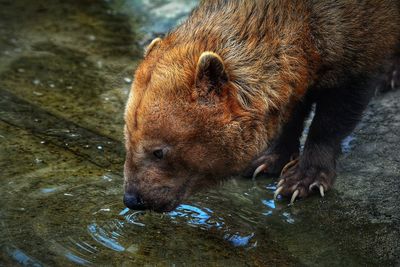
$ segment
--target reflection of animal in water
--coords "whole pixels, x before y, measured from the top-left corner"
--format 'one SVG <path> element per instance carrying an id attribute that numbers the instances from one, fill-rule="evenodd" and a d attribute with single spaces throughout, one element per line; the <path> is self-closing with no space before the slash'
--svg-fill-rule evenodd
<path id="1" fill-rule="evenodd" d="M 224 178 L 245 172 L 249 176 L 265 173 L 281 175 L 276 193 L 291 198 L 291 203 L 298 197 L 305 197 L 315 191 L 323 196 L 332 186 L 335 175 L 335 164 L 340 148 L 340 142 L 353 130 L 369 100 L 373 88 L 369 89 L 370 81 L 383 71 L 400 40 L 400 16 L 398 0 L 374 1 L 268 1 L 262 0 L 250 1 L 217 0 L 203 2 L 183 24 L 162 39 L 156 38 L 146 49 L 145 58 L 136 71 L 134 84 L 127 104 L 125 118 L 126 122 L 125 131 L 127 155 L 125 165 L 125 205 L 134 209 L 171 210 L 191 194 L 205 187 L 216 185 Z M 299 138 L 303 130 L 303 123 L 315 102 L 316 109 L 303 152 L 299 152 Z"/>

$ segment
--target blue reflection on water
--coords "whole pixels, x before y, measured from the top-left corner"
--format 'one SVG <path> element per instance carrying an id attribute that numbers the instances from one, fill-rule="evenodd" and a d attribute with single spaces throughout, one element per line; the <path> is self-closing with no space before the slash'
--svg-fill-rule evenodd
<path id="1" fill-rule="evenodd" d="M 92 246 L 89 244 L 83 241 L 75 242 L 74 240 L 70 239 L 72 243 L 73 243 L 82 250 L 85 250 L 83 251 L 88 252 L 92 254 L 97 252 L 97 249 Z"/>
<path id="2" fill-rule="evenodd" d="M 266 216 L 271 216 L 273 212 L 272 211 L 268 211 L 263 213 L 262 214 Z"/>
<path id="3" fill-rule="evenodd" d="M 283 212 L 282 215 L 283 218 L 285 219 L 283 220 L 290 224 L 293 224 L 295 221 L 290 213 L 286 212 Z"/>
<path id="4" fill-rule="evenodd" d="M 212 210 L 208 208 L 201 208 L 186 204 L 181 204 L 175 210 L 168 213 L 170 217 L 174 219 L 178 218 L 184 218 L 188 219 L 188 223 L 192 225 L 196 225 L 201 226 L 208 228 L 213 227 L 220 228 L 224 225 L 223 218 L 216 218 L 220 221 L 215 221 L 211 219 Z"/>
<path id="5" fill-rule="evenodd" d="M 20 264 L 24 266 L 30 266 L 39 267 L 44 266 L 36 260 L 32 258 L 24 252 L 21 250 L 17 248 L 7 248 L 7 250 L 10 256 L 16 261 Z"/>
<path id="6" fill-rule="evenodd" d="M 225 231 L 224 239 L 231 243 L 233 245 L 238 247 L 241 246 L 249 246 L 251 240 L 255 234 L 253 233 L 246 235 L 242 235 L 237 232 L 233 233 L 235 234 L 229 233 L 229 229 L 224 229 L 225 224 L 222 217 L 212 218 L 214 213 L 211 209 L 203 207 L 201 208 L 186 204 L 181 204 L 176 210 L 168 213 L 170 217 L 174 219 L 179 218 L 183 218 L 187 219 L 187 224 L 203 227 L 207 229 L 214 227 L 221 230 Z"/>
<path id="7" fill-rule="evenodd" d="M 131 210 L 128 208 L 126 208 L 122 210 L 122 211 L 118 214 L 122 216 L 129 212 Z"/>
<path id="8" fill-rule="evenodd" d="M 271 191 L 275 191 L 276 189 L 276 183 L 272 183 L 274 184 L 268 184 L 265 188 Z"/>
<path id="9" fill-rule="evenodd" d="M 268 207 L 274 209 L 276 208 L 275 202 L 272 198 L 271 200 L 265 199 L 266 200 L 262 200 L 262 203 Z"/>
<path id="10" fill-rule="evenodd" d="M 271 216 L 273 214 L 273 210 L 277 209 L 276 208 L 275 200 L 273 199 L 265 199 L 261 201 L 268 209 L 268 210 L 262 213 L 263 215 L 267 216 Z"/>
<path id="11" fill-rule="evenodd" d="M 58 189 L 56 188 L 43 188 L 42 187 L 41 192 L 45 194 L 54 192 Z"/>
<path id="12" fill-rule="evenodd" d="M 254 236 L 256 234 L 252 233 L 250 235 L 244 236 L 239 235 L 241 234 L 235 233 L 235 234 L 228 236 L 230 235 L 226 235 L 225 238 L 227 240 L 234 245 L 234 246 L 239 247 L 247 246 L 250 242 L 250 241 Z"/>
<path id="13" fill-rule="evenodd" d="M 111 238 L 106 231 L 100 227 L 95 223 L 93 223 L 88 226 L 88 230 L 91 236 L 99 243 L 110 249 L 121 252 L 125 250 L 126 249 L 115 240 L 118 236 L 114 236 L 113 231 L 112 234 Z"/>
<path id="14" fill-rule="evenodd" d="M 91 262 L 84 259 L 70 252 L 67 252 L 65 255 L 68 259 L 78 264 L 85 265 L 91 264 Z"/>

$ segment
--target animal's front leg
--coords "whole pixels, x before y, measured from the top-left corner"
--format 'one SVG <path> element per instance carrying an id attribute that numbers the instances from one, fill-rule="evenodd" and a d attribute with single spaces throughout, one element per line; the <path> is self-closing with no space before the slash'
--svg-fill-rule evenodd
<path id="1" fill-rule="evenodd" d="M 263 173 L 271 175 L 279 175 L 283 167 L 291 160 L 299 156 L 300 143 L 299 139 L 303 131 L 305 118 L 309 115 L 312 103 L 310 97 L 306 96 L 302 101 L 298 103 L 296 107 L 293 109 L 291 118 L 288 121 L 283 127 L 279 136 L 272 144 L 269 148 L 255 158 L 244 174 L 244 176 L 255 178 L 258 174 Z"/>
<path id="2" fill-rule="evenodd" d="M 323 197 L 325 192 L 331 189 L 335 178 L 335 171 L 336 159 L 341 149 L 341 141 L 353 130 L 369 100 L 371 94 L 367 87 L 367 83 L 361 79 L 350 79 L 351 83 L 346 86 L 323 90 L 316 98 L 316 112 L 308 134 L 306 143 L 303 152 L 298 159 L 290 162 L 283 168 L 275 195 L 280 194 L 291 199 L 291 204 L 298 198 L 304 198 L 314 192 L 319 192 Z"/>

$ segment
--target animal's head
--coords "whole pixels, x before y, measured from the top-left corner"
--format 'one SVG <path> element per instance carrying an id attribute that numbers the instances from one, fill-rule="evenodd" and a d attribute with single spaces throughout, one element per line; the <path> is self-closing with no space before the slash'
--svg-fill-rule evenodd
<path id="1" fill-rule="evenodd" d="M 230 74 L 222 58 L 213 52 L 202 52 L 190 47 L 181 47 L 165 48 L 168 44 L 163 45 L 161 39 L 156 39 L 150 45 L 145 54 L 145 59 L 136 71 L 135 79 L 126 108 L 125 119 L 126 159 L 125 163 L 124 202 L 131 209 L 152 209 L 158 211 L 166 211 L 174 209 L 181 201 L 200 189 L 218 183 L 223 179 L 242 170 L 263 145 L 259 142 L 265 142 L 255 134 L 263 132 L 263 122 L 256 120 L 264 117 L 245 110 L 238 100 L 237 89 L 231 82 Z"/>

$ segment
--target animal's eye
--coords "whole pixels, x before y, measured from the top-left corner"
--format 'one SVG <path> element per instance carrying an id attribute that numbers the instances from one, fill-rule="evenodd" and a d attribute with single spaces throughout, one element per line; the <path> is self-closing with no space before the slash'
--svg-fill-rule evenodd
<path id="1" fill-rule="evenodd" d="M 153 151 L 153 155 L 158 159 L 162 159 L 164 155 L 164 154 L 162 149 L 158 149 Z"/>

